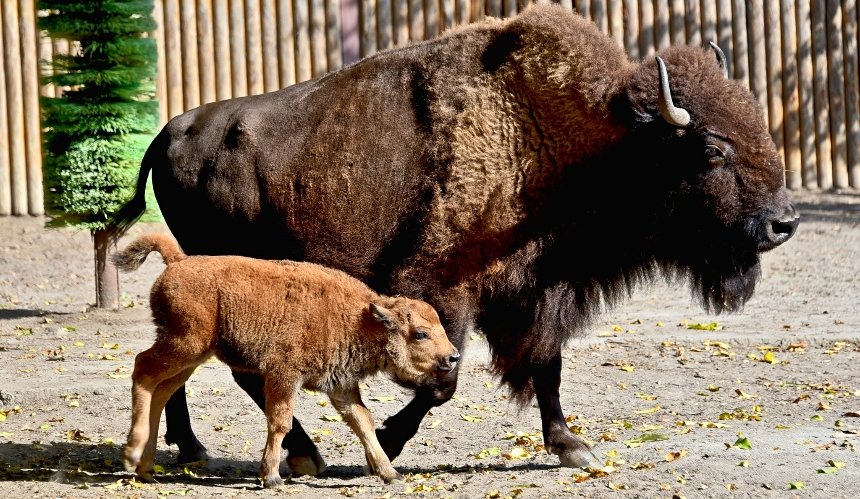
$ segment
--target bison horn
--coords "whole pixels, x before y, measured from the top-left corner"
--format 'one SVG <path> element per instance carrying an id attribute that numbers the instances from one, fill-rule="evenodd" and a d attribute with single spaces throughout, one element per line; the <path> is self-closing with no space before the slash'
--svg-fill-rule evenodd
<path id="1" fill-rule="evenodd" d="M 676 126 L 683 127 L 689 124 L 690 120 L 690 115 L 685 109 L 675 106 L 672 99 L 667 72 L 664 61 L 660 57 L 656 57 L 659 73 L 659 78 L 660 82 L 658 94 L 658 106 L 661 116 L 669 123 Z"/>
<path id="2" fill-rule="evenodd" d="M 714 51 L 718 60 L 719 65 L 722 71 L 725 78 L 729 79 L 727 61 L 726 57 L 724 53 L 719 46 L 712 41 L 709 41 L 709 45 Z"/>

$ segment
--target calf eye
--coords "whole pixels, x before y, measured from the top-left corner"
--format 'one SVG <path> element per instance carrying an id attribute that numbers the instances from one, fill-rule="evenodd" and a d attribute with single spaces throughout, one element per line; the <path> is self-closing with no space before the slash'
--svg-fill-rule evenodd
<path id="1" fill-rule="evenodd" d="M 725 163 L 725 156 L 723 151 L 718 147 L 714 145 L 707 145 L 705 149 L 705 157 L 707 162 L 709 166 L 714 168 L 723 166 Z"/>
<path id="2" fill-rule="evenodd" d="M 429 338 L 429 334 L 425 331 L 416 331 L 415 336 L 414 336 L 416 340 L 425 340 Z"/>

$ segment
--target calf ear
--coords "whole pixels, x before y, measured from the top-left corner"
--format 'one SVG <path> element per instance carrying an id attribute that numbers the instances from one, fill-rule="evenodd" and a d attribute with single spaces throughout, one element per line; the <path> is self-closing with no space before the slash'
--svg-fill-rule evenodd
<path id="1" fill-rule="evenodd" d="M 390 310 L 381 306 L 371 303 L 369 306 L 373 318 L 379 322 L 388 329 L 391 329 L 395 327 L 395 322 L 394 313 Z"/>

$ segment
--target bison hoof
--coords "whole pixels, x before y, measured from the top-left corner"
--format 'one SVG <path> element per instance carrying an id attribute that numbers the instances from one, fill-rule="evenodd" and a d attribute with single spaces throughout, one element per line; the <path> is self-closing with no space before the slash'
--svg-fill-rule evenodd
<path id="1" fill-rule="evenodd" d="M 313 455 L 297 455 L 295 456 L 291 455 L 287 457 L 287 463 L 293 473 L 297 475 L 316 476 L 322 473 L 326 470 L 327 466 L 323 458 L 315 448 Z"/>
<path id="2" fill-rule="evenodd" d="M 280 486 L 284 484 L 284 480 L 279 476 L 275 475 L 276 476 L 272 476 L 264 478 L 263 483 L 263 488 L 274 488 Z"/>
<path id="3" fill-rule="evenodd" d="M 208 461 L 209 457 L 204 446 L 186 451 L 181 448 L 176 460 L 177 464 L 184 466 L 198 464 L 204 464 Z"/>
<path id="4" fill-rule="evenodd" d="M 590 449 L 583 447 L 568 449 L 561 452 L 556 452 L 559 456 L 561 465 L 565 467 L 576 468 L 602 468 L 604 465 Z"/>

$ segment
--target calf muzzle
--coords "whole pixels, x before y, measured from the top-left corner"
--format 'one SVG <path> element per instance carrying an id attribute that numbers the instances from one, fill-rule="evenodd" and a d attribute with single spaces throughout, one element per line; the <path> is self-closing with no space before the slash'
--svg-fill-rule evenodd
<path id="1" fill-rule="evenodd" d="M 438 369 L 441 371 L 450 371 L 456 368 L 457 363 L 460 359 L 460 355 L 459 351 L 455 348 L 452 354 L 443 359 L 439 361 Z"/>

